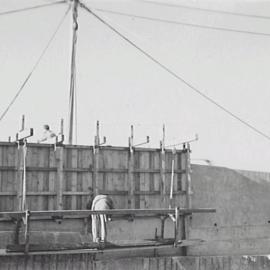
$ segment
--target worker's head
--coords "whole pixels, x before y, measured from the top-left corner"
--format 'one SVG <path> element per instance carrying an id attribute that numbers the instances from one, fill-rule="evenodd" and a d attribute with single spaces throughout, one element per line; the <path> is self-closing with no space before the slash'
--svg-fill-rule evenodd
<path id="1" fill-rule="evenodd" d="M 50 130 L 50 129 L 49 125 L 45 125 L 42 127 L 46 130 Z"/>

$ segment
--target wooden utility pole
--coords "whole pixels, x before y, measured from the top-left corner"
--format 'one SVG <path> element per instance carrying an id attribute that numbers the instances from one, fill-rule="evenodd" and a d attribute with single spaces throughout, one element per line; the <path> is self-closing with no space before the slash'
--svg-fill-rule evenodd
<path id="1" fill-rule="evenodd" d="M 73 26 L 72 35 L 72 44 L 71 65 L 71 70 L 70 87 L 69 108 L 69 132 L 68 143 L 71 144 L 73 143 L 73 132 L 74 112 L 75 92 L 76 71 L 76 50 L 77 36 L 78 24 L 77 20 L 78 14 L 78 0 L 73 0 L 72 5 L 72 22 Z"/>

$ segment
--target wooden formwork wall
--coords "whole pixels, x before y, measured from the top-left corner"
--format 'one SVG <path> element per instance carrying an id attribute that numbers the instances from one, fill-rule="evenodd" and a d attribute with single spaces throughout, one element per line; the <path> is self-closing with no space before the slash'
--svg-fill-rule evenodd
<path id="1" fill-rule="evenodd" d="M 147 258 L 143 257 L 135 258 L 122 258 L 99 261 L 95 261 L 92 254 L 69 254 L 67 255 L 50 255 L 18 256 L 7 256 L 0 258 L 0 269 L 6 269 L 15 270 L 20 269 L 24 270 L 28 269 L 41 270 L 53 269 L 58 270 L 76 269 L 87 270 L 115 270 L 113 269 L 122 270 L 130 269 L 135 270 L 204 270 L 230 270 L 234 269 L 241 270 L 251 270 L 270 269 L 270 262 L 268 256 L 222 256 L 216 257 L 212 256 L 204 257 L 157 257 Z"/>
<path id="2" fill-rule="evenodd" d="M 54 149 L 52 145 L 38 144 L 29 144 L 27 148 L 26 164 L 27 204 L 30 210 L 77 209 L 85 209 L 89 195 L 90 186 L 98 193 L 111 195 L 116 208 L 153 208 L 168 207 L 173 155 L 172 151 L 166 151 L 163 155 L 160 149 L 140 148 L 131 153 L 128 147 L 112 147 L 104 146 L 94 150 L 92 146 L 77 146 L 65 145 Z M 0 211 L 13 211 L 18 210 L 22 199 L 22 179 L 23 175 L 22 150 L 16 144 L 1 142 L 0 147 Z M 184 207 L 185 201 L 186 165 L 187 167 L 186 150 L 180 150 L 175 153 L 174 172 L 174 203 L 179 206 Z"/>

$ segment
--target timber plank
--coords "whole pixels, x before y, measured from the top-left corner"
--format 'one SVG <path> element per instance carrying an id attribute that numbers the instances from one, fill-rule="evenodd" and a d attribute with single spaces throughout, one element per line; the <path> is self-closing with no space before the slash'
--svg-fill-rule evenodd
<path id="1" fill-rule="evenodd" d="M 4 188 L 6 191 L 7 192 L 15 192 L 16 184 L 14 181 L 15 177 L 14 176 L 14 172 L 6 172 L 6 184 Z M 15 202 L 16 204 L 16 198 L 12 196 L 7 196 L 6 199 L 7 199 L 6 204 L 6 209 L 8 209 L 8 211 L 12 211 L 16 207 Z"/>
<path id="2" fill-rule="evenodd" d="M 99 147 L 96 147 L 93 151 L 93 172 L 92 183 L 92 187 L 94 194 L 95 195 L 99 194 L 99 174 L 100 164 L 99 164 L 102 160 L 100 156 L 100 151 Z"/>
<path id="3" fill-rule="evenodd" d="M 223 262 L 223 270 L 231 270 L 232 269 L 231 266 L 231 257 L 224 257 L 222 258 Z"/>
<path id="4" fill-rule="evenodd" d="M 148 154 L 144 152 L 140 152 L 139 155 L 139 166 L 140 170 L 149 168 L 148 164 L 146 163 L 149 161 L 146 155 Z M 140 175 L 139 173 L 139 191 L 149 191 L 148 187 L 147 189 L 147 184 L 145 178 L 145 173 L 141 173 Z M 140 209 L 142 209 L 146 208 L 146 205 L 145 194 L 141 194 L 140 197 Z"/>
<path id="5" fill-rule="evenodd" d="M 26 192 L 30 191 L 31 192 L 38 192 L 39 180 L 39 175 L 38 171 L 29 171 L 27 172 L 26 173 Z M 29 165 L 36 166 L 34 167 L 39 167 L 39 161 L 40 163 L 39 156 L 40 150 L 43 151 L 43 149 L 39 149 L 35 147 L 31 148 L 27 148 L 26 162 L 26 166 Z M 27 208 L 31 210 L 35 210 L 40 209 L 38 206 L 39 200 L 39 196 L 35 196 L 31 198 L 27 197 L 26 202 Z"/>
<path id="6" fill-rule="evenodd" d="M 28 260 L 28 258 L 26 257 L 18 257 L 14 260 L 16 260 L 17 270 L 28 270 L 33 269 L 33 260 Z"/>
<path id="7" fill-rule="evenodd" d="M 93 148 L 91 148 L 84 152 L 83 159 L 83 161 L 84 167 L 88 168 L 93 171 Z M 83 174 L 83 189 L 85 192 L 89 192 L 90 191 L 89 188 L 92 187 L 93 187 L 93 174 L 90 172 L 88 172 Z M 83 205 L 86 206 L 88 201 L 89 196 L 87 195 L 88 196 L 83 196 Z"/>
<path id="8" fill-rule="evenodd" d="M 164 152 L 161 148 L 160 155 L 160 192 L 161 202 L 161 206 L 164 207 L 165 203 L 165 193 L 166 191 L 165 186 L 166 178 L 165 171 L 166 167 L 165 162 L 165 150 Z"/>
<path id="9" fill-rule="evenodd" d="M 75 265 L 75 260 L 73 259 L 74 255 L 72 255 L 67 257 L 66 256 L 65 263 L 65 269 L 68 270 L 73 270 L 73 266 L 75 266 L 74 263 Z M 77 264 L 76 266 L 78 267 Z M 79 268 L 74 268 L 77 269 Z"/>
<path id="10" fill-rule="evenodd" d="M 119 176 L 119 180 L 121 184 L 117 190 L 126 191 L 130 190 L 126 187 L 128 187 L 129 177 L 129 152 L 127 151 L 120 151 L 118 152 L 119 156 L 119 161 L 117 164 L 118 168 L 121 169 L 126 170 L 126 172 L 120 174 Z M 121 204 L 124 205 L 124 208 L 128 208 L 128 194 L 126 197 L 120 196 L 122 195 L 117 195 L 116 199 L 121 201 Z M 132 185 L 133 187 L 133 182 Z M 132 176 L 133 178 L 133 175 Z M 134 203 L 133 204 L 134 206 Z"/>
<path id="11" fill-rule="evenodd" d="M 11 174 L 7 172 L 0 172 L 0 190 L 4 191 L 2 192 L 7 192 L 12 191 L 14 186 L 13 179 L 13 175 L 9 175 Z M 0 209 L 2 209 L 2 211 L 10 211 L 11 209 L 15 209 L 13 207 L 14 202 L 12 197 L 4 197 L 0 199 Z M 10 164 L 9 161 L 13 159 L 11 158 L 10 157 L 10 150 L 12 150 L 12 148 L 8 147 L 4 147 L 1 152 L 1 149 L 0 152 L 0 164 L 8 165 Z"/>
<path id="12" fill-rule="evenodd" d="M 55 196 L 57 195 L 57 191 L 36 191 L 38 192 L 32 191 L 28 191 L 26 196 Z M 103 189 L 99 191 L 103 194 L 118 196 L 124 196 L 128 195 L 128 191 L 126 190 L 105 190 Z M 65 191 L 61 193 L 65 196 L 87 196 L 89 195 L 89 191 Z M 159 195 L 159 191 L 137 191 L 133 193 L 136 195 L 143 195 L 154 196 Z M 0 196 L 14 196 L 18 195 L 16 191 L 9 191 L 5 192 L 0 192 Z M 184 192 L 175 192 L 172 194 L 177 195 L 183 195 L 186 193 Z M 157 207 L 150 207 L 153 208 L 158 208 L 158 204 Z M 165 194 L 169 196 L 169 193 Z"/>
<path id="13" fill-rule="evenodd" d="M 77 168 L 78 166 L 78 149 L 72 149 L 71 152 L 71 164 L 72 168 Z M 71 176 L 71 191 L 73 191 L 73 192 L 77 190 L 77 173 L 72 173 Z M 77 208 L 77 201 L 75 196 L 71 196 L 71 207 L 70 209 L 76 210 Z"/>
<path id="14" fill-rule="evenodd" d="M 128 208 L 135 208 L 135 201 L 134 192 L 135 188 L 134 181 L 134 151 L 129 151 L 128 160 L 128 174 L 126 188 L 128 191 L 128 198 L 127 196 L 128 203 L 127 201 Z"/>
<path id="15" fill-rule="evenodd" d="M 52 171 L 49 171 L 48 174 L 48 192 L 51 192 L 56 194 L 56 172 Z M 49 162 L 49 168 L 55 167 L 57 166 L 56 161 L 57 149 L 55 150 L 51 148 L 50 147 L 49 154 L 49 158 L 48 156 Z M 56 206 L 56 200 L 55 196 L 48 196 L 48 201 L 47 210 L 50 210 L 57 209 Z"/>
<path id="16" fill-rule="evenodd" d="M 23 156 L 22 158 L 23 152 L 22 154 L 22 149 L 20 146 L 18 149 L 17 147 L 16 160 L 16 170 L 17 168 L 16 175 L 16 186 L 17 196 L 16 200 L 17 204 L 17 208 L 13 210 L 22 210 L 22 164 Z"/>
<path id="17" fill-rule="evenodd" d="M 78 164 L 77 168 L 83 169 L 87 169 L 88 171 L 77 174 L 78 181 L 77 186 L 78 184 L 78 188 L 77 191 L 80 191 L 89 193 L 89 188 L 91 185 L 91 177 L 92 177 L 89 171 L 93 164 L 92 159 L 92 152 L 91 148 L 87 149 L 78 149 Z M 77 209 L 85 209 L 86 207 L 88 196 L 81 195 L 77 200 L 77 205 L 78 205 Z"/>
<path id="18" fill-rule="evenodd" d="M 11 192 L 15 191 L 15 184 L 14 180 L 15 172 L 11 171 L 5 171 L 7 172 L 3 172 L 2 187 L 3 190 L 7 192 Z M 15 164 L 16 153 L 14 147 L 8 146 L 7 146 L 4 153 L 7 157 L 6 156 L 6 161 L 4 158 L 4 165 L 10 166 L 14 166 Z M 14 199 L 16 198 L 12 197 L 9 197 L 9 196 L 5 198 L 5 203 L 3 204 L 7 206 L 5 208 L 10 210 L 14 209 Z"/>
<path id="19" fill-rule="evenodd" d="M 33 171 L 42 172 L 57 172 L 57 167 L 50 167 L 44 168 L 46 167 L 32 166 L 26 166 L 26 170 L 29 172 Z M 128 169 L 122 168 L 116 169 L 118 168 L 100 168 L 99 171 L 103 173 L 128 173 Z M 93 170 L 91 166 L 90 168 L 65 168 L 64 170 L 65 172 L 82 173 L 87 173 L 85 172 L 93 173 L 94 170 Z M 134 172 L 138 173 L 142 173 L 156 174 L 160 172 L 160 170 L 158 169 L 134 169 Z M 17 170 L 16 166 L 0 166 L 0 171 L 15 171 Z M 181 174 L 185 172 L 185 170 L 175 170 L 174 174 Z M 165 174 L 171 174 L 171 169 L 169 170 L 164 171 Z"/>
<path id="20" fill-rule="evenodd" d="M 149 182 L 148 187 L 150 192 L 154 192 L 155 191 L 154 182 L 154 174 L 146 174 L 146 182 Z M 149 153 L 148 154 L 149 159 L 148 164 L 148 166 L 150 170 L 154 169 L 154 157 L 155 153 L 151 153 L 153 152 Z M 146 199 L 147 208 L 151 208 L 153 207 L 152 205 L 153 197 L 151 196 L 147 196 Z"/>
<path id="21" fill-rule="evenodd" d="M 181 171 L 183 170 L 182 165 L 182 161 L 183 153 L 176 153 L 176 162 L 177 170 Z M 181 175 L 183 174 L 176 174 L 177 190 L 178 191 L 184 190 L 182 188 Z"/>
<path id="22" fill-rule="evenodd" d="M 138 169 L 140 165 L 139 162 L 140 154 L 141 153 L 137 152 L 137 148 L 135 152 L 134 150 L 134 193 L 135 209 L 139 209 L 140 207 L 140 196 L 136 195 L 135 194 L 135 193 L 140 191 L 140 174 L 138 173 L 136 173 L 136 169 Z"/>
<path id="23" fill-rule="evenodd" d="M 3 187 L 4 175 L 3 177 L 4 172 L 2 171 L 0 171 L 0 191 L 2 192 L 6 192 Z M 6 207 L 6 202 L 5 198 L 0 198 L 0 209 L 1 211 L 5 211 L 7 210 Z M 3 157 L 4 147 L 0 147 L 0 165 L 3 166 Z"/>
<path id="24" fill-rule="evenodd" d="M 65 154 L 64 149 L 63 147 L 59 147 L 58 146 L 56 156 L 57 154 L 57 179 L 56 186 L 57 196 L 56 207 L 59 211 L 60 210 L 64 208 L 63 196 L 63 192 L 64 188 L 66 190 L 64 186 L 64 174 L 63 170 L 64 166 L 64 156 Z M 66 184 L 66 181 L 65 182 Z"/>
<path id="25" fill-rule="evenodd" d="M 26 176 L 26 183 L 27 181 L 26 187 L 27 185 L 26 192 L 28 191 L 37 192 L 39 193 L 38 186 L 39 188 L 39 178 L 40 176 L 38 172 L 34 172 L 28 173 L 27 171 Z M 41 209 L 39 203 L 40 196 L 30 196 L 32 197 L 27 197 L 27 204 L 29 209 L 33 211 L 34 210 L 36 210 Z M 29 181 L 30 179 L 31 181 L 31 182 Z"/>
<path id="26" fill-rule="evenodd" d="M 143 268 L 141 269 L 146 270 L 150 270 L 150 263 L 149 258 L 144 258 L 142 259 L 143 263 Z"/>
<path id="27" fill-rule="evenodd" d="M 71 188 L 72 182 L 71 184 L 72 178 L 72 173 L 71 171 L 67 172 L 66 169 L 67 168 L 71 168 L 72 158 L 72 150 L 75 149 L 76 151 L 76 148 L 66 148 L 65 146 L 64 158 L 64 162 L 63 166 L 65 171 L 65 175 L 64 173 L 65 178 L 63 180 L 63 191 L 61 192 L 71 192 Z M 64 196 L 63 199 L 63 209 L 71 209 L 71 197 L 69 196 Z"/>
<path id="28" fill-rule="evenodd" d="M 90 191 L 89 188 L 92 187 L 92 174 L 90 173 L 85 173 L 83 174 L 82 175 L 82 187 L 84 194 L 82 196 L 82 209 L 86 209 L 87 201 L 88 203 L 89 195 Z"/>
<path id="29" fill-rule="evenodd" d="M 48 183 L 47 172 L 37 172 L 37 192 L 48 191 L 47 184 L 48 186 Z M 47 168 L 49 167 L 49 152 L 50 148 L 46 148 L 41 151 L 38 152 L 38 167 L 42 167 Z M 48 208 L 48 197 L 46 196 L 37 196 L 38 204 L 36 205 L 37 209 L 36 207 L 37 211 L 39 209 L 46 210 L 44 209 Z"/>
<path id="30" fill-rule="evenodd" d="M 49 267 L 50 265 L 50 270 L 58 270 L 57 265 L 57 255 L 55 254 L 51 254 L 50 257 L 50 262 Z"/>
<path id="31" fill-rule="evenodd" d="M 77 174 L 76 192 L 82 192 L 83 190 L 82 175 L 83 174 Z M 86 208 L 82 206 L 82 197 L 80 194 L 79 196 L 75 196 L 76 198 L 76 209 L 84 209 Z M 77 165 L 80 166 L 80 164 Z"/>

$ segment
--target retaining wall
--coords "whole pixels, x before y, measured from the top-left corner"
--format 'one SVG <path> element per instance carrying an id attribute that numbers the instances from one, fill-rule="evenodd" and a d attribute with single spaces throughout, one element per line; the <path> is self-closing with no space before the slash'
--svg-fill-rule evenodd
<path id="1" fill-rule="evenodd" d="M 65 146 L 61 156 L 51 145 L 31 145 L 28 151 L 27 164 L 27 178 L 28 202 L 30 209 L 35 210 L 57 209 L 62 205 L 64 209 L 84 209 L 89 194 L 88 187 L 98 187 L 102 193 L 110 194 L 115 202 L 117 208 L 153 208 L 168 207 L 168 202 L 171 173 L 172 153 L 167 151 L 163 157 L 159 149 L 139 149 L 135 151 L 132 160 L 128 148 L 107 147 L 99 149 L 98 155 L 94 155 L 92 147 L 70 146 Z M 202 239 L 206 242 L 199 246 L 188 248 L 188 255 L 226 255 L 249 254 L 270 254 L 270 190 L 269 173 L 262 173 L 246 171 L 239 171 L 221 167 L 192 165 L 192 208 L 216 208 L 217 212 L 209 214 L 193 214 L 192 220 L 187 220 L 187 236 L 192 239 Z M 0 147 L 0 207 L 1 211 L 16 210 L 20 196 L 19 183 L 22 176 L 20 154 L 15 144 L 2 143 Z M 161 223 L 156 220 L 123 221 L 112 221 L 108 226 L 109 240 L 154 238 L 156 227 L 159 234 Z M 186 204 L 186 171 L 187 165 L 185 151 L 178 151 L 176 156 L 175 169 L 174 204 L 184 208 Z M 64 232 L 75 232 L 84 237 L 87 232 L 87 224 L 83 221 L 65 221 L 60 225 L 54 222 L 43 223 L 31 228 L 39 235 L 40 231 L 49 230 L 52 235 L 52 239 L 65 239 L 57 236 Z M 1 246 L 12 241 L 12 234 L 15 228 L 15 224 L 0 223 L 0 232 Z M 167 227 L 166 237 L 173 235 L 173 227 L 171 223 Z"/>
<path id="2" fill-rule="evenodd" d="M 206 215 L 200 215 L 194 214 L 191 222 L 189 238 L 200 238 L 209 242 L 205 244 L 197 247 L 189 248 L 189 255 L 196 255 L 241 254 L 266 254 L 270 253 L 270 188 L 269 173 L 262 173 L 246 171 L 239 171 L 220 167 L 193 165 L 192 182 L 194 194 L 193 197 L 193 207 L 216 207 L 217 213 Z"/>
<path id="3" fill-rule="evenodd" d="M 204 256 L 200 257 L 178 257 L 146 258 L 134 258 L 111 260 L 95 261 L 92 255 L 86 254 L 71 254 L 67 255 L 38 255 L 25 257 L 23 256 L 12 256 L 0 257 L 0 270 L 4 269 L 15 270 L 19 269 L 24 270 L 47 270 L 51 269 L 58 270 L 98 270 L 127 270 L 178 270 L 263 270 L 270 269 L 270 261 L 269 256 L 231 256 L 209 257 Z"/>

